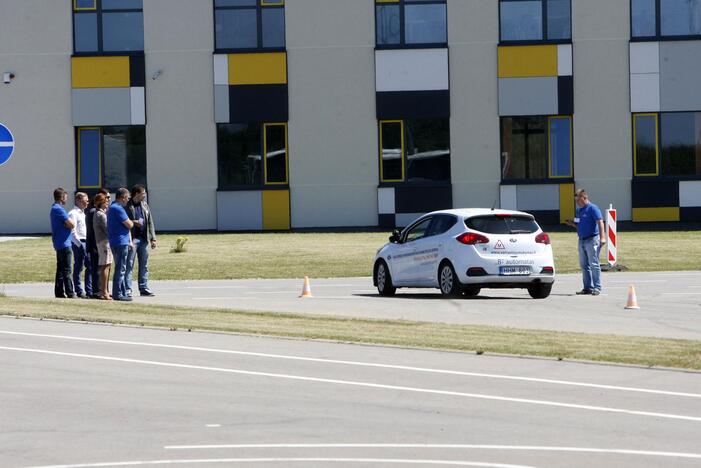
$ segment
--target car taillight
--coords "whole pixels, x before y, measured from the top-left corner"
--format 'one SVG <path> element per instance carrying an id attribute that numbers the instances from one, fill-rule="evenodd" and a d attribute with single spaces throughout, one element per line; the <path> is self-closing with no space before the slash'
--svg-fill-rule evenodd
<path id="1" fill-rule="evenodd" d="M 471 245 L 485 243 L 489 243 L 489 239 L 485 236 L 475 233 L 466 232 L 456 237 L 456 240 L 461 243 L 468 245 Z"/>
<path id="2" fill-rule="evenodd" d="M 550 244 L 550 239 L 547 233 L 543 232 L 539 234 L 535 237 L 535 242 L 538 243 L 546 244 L 546 245 Z"/>
<path id="3" fill-rule="evenodd" d="M 545 266 L 547 267 L 543 267 L 541 271 L 541 274 L 547 274 L 551 275 L 554 274 L 554 268 L 549 266 Z"/>
<path id="4" fill-rule="evenodd" d="M 471 277 L 478 276 L 485 276 L 488 274 L 487 273 L 483 268 L 479 267 L 469 267 L 466 273 L 468 277 L 469 276 Z"/>

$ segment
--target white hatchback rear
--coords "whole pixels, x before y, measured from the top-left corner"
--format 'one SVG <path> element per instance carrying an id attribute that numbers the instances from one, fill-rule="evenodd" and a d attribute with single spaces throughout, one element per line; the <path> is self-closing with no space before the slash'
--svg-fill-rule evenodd
<path id="1" fill-rule="evenodd" d="M 433 212 L 420 217 L 401 232 L 395 231 L 387 244 L 377 251 L 373 273 L 373 281 L 381 295 L 391 295 L 400 287 L 437 287 L 445 296 L 475 296 L 484 288 L 525 288 L 533 298 L 545 298 L 550 294 L 555 275 L 553 255 L 548 235 L 544 233 L 530 214 L 518 211 L 479 209 L 453 209 Z"/>

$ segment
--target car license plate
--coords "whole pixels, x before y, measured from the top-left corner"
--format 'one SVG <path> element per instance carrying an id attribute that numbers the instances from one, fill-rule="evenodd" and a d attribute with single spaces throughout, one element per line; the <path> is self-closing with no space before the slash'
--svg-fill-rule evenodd
<path id="1" fill-rule="evenodd" d="M 500 275 L 507 276 L 526 276 L 531 274 L 531 266 L 500 266 Z"/>

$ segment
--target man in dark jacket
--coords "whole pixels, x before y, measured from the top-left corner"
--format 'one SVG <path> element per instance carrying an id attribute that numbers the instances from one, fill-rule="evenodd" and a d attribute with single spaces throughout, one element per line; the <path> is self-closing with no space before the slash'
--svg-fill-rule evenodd
<path id="1" fill-rule="evenodd" d="M 132 288 L 132 273 L 134 265 L 134 261 L 138 258 L 138 285 L 141 296 L 154 296 L 148 285 L 148 266 L 149 248 L 156 249 L 156 237 L 153 219 L 151 211 L 146 201 L 147 191 L 143 185 L 135 185 L 131 191 L 131 199 L 126 208 L 127 214 L 134 224 L 131 232 L 134 245 L 134 249 L 130 250 L 127 262 L 126 283 L 127 294 L 131 294 Z"/>

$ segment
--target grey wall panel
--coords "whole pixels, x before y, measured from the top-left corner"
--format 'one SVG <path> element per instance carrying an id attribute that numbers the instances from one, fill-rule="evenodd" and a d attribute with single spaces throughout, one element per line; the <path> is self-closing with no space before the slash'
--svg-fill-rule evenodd
<path id="1" fill-rule="evenodd" d="M 262 196 L 260 191 L 236 191 L 232 192 L 217 192 L 217 230 L 262 230 L 263 226 L 262 209 Z"/>
<path id="2" fill-rule="evenodd" d="M 131 103 L 130 88 L 84 88 L 72 90 L 72 121 L 74 126 L 88 126 L 131 125 Z"/>
<path id="3" fill-rule="evenodd" d="M 660 43 L 660 102 L 662 111 L 698 111 L 701 107 L 701 93 L 699 89 L 701 81 L 701 41 L 667 41 Z"/>
<path id="4" fill-rule="evenodd" d="M 230 110 L 229 87 L 228 85 L 214 85 L 214 108 L 215 112 L 214 115 L 216 123 L 229 123 L 230 119 Z"/>
<path id="5" fill-rule="evenodd" d="M 517 187 L 517 209 L 526 211 L 533 210 L 541 211 L 548 210 L 559 210 L 559 185 L 554 184 L 550 185 L 521 185 Z"/>
<path id="6" fill-rule="evenodd" d="M 498 79 L 499 87 L 499 114 L 503 116 L 542 115 L 558 114 L 558 84 L 557 77 L 538 77 L 536 78 L 502 78 Z"/>

